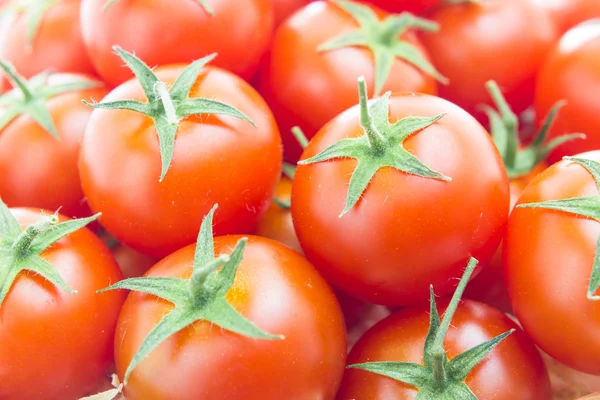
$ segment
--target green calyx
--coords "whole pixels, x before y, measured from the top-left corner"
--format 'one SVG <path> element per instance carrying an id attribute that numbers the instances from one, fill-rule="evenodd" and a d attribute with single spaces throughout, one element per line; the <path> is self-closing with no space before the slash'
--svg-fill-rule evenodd
<path id="1" fill-rule="evenodd" d="M 497 345 L 515 330 L 509 331 L 470 349 L 449 360 L 442 344 L 466 286 L 478 262 L 475 258 L 471 258 L 456 290 L 447 308 L 441 323 L 432 286 L 430 290 L 430 325 L 424 348 L 424 364 L 405 362 L 370 362 L 351 365 L 347 367 L 360 369 L 388 377 L 418 388 L 417 400 L 477 400 L 477 398 L 464 381 L 470 371 L 490 353 Z"/>
<path id="2" fill-rule="evenodd" d="M 409 29 L 419 29 L 425 31 L 436 32 L 440 27 L 434 22 L 420 18 L 408 13 L 404 13 L 397 15 L 391 15 L 382 21 L 378 19 L 377 15 L 367 6 L 355 2 L 343 0 L 338 0 L 333 2 L 353 17 L 359 25 L 358 29 L 341 35 L 320 45 L 317 51 L 328 51 L 351 46 L 366 47 L 373 53 L 375 69 L 375 95 L 379 95 L 391 72 L 394 60 L 399 59 L 406 61 L 444 84 L 448 84 L 448 79 L 441 75 L 437 69 L 425 58 L 421 54 L 417 48 L 409 42 L 401 40 L 400 36 Z"/>
<path id="3" fill-rule="evenodd" d="M 150 294 L 168 301 L 174 304 L 174 309 L 166 315 L 148 334 L 127 368 L 123 383 L 127 384 L 130 375 L 136 366 L 164 341 L 171 336 L 198 321 L 207 321 L 229 331 L 251 338 L 272 340 L 285 338 L 280 335 L 272 335 L 262 331 L 237 311 L 226 299 L 226 294 L 232 286 L 238 268 L 242 260 L 247 238 L 240 239 L 231 255 L 221 255 L 215 258 L 212 228 L 213 215 L 217 207 L 216 204 L 202 222 L 197 242 L 192 275 L 189 279 L 183 279 L 167 277 L 147 277 L 126 279 L 99 291 L 99 293 L 111 290 L 126 289 Z"/>
<path id="4" fill-rule="evenodd" d="M 40 220 L 23 230 L 7 206 L 0 199 L 0 307 L 18 275 L 23 271 L 32 272 L 41 276 L 60 289 L 69 293 L 76 293 L 64 281 L 51 264 L 39 256 L 43 252 L 62 238 L 84 227 L 93 221 L 99 218 L 100 214 L 91 217 L 59 223 L 58 215 L 43 216 Z"/>
<path id="5" fill-rule="evenodd" d="M 214 12 L 213 8 L 208 4 L 207 0 L 190 0 L 188 1 L 193 1 L 199 4 L 204 10 L 208 15 L 213 16 Z M 118 1 L 119 0 L 107 0 L 103 7 L 103 10 L 105 10 Z"/>
<path id="6" fill-rule="evenodd" d="M 135 75 L 140 83 L 149 103 L 144 103 L 133 100 L 121 100 L 112 102 L 94 103 L 83 102 L 89 106 L 101 109 L 113 109 L 128 110 L 144 114 L 152 119 L 158 135 L 162 166 L 159 182 L 163 181 L 172 161 L 176 134 L 180 123 L 185 117 L 201 114 L 216 114 L 234 116 L 255 125 L 249 118 L 235 108 L 220 102 L 205 98 L 188 98 L 189 94 L 200 73 L 207 63 L 216 57 L 216 53 L 195 61 L 185 68 L 170 89 L 163 83 L 145 63 L 132 54 L 125 51 L 116 45 L 114 49 Z"/>
<path id="7" fill-rule="evenodd" d="M 14 67 L 10 63 L 0 60 L 0 68 L 6 75 L 14 87 L 14 89 L 0 96 L 0 107 L 4 108 L 0 116 L 0 131 L 6 127 L 12 120 L 23 114 L 29 116 L 45 130 L 58 140 L 59 136 L 49 111 L 47 104 L 47 100 L 65 93 L 86 89 L 93 87 L 99 86 L 99 82 L 84 79 L 71 81 L 69 83 L 50 85 L 48 83 L 49 72 L 43 72 L 27 80 L 16 72 Z"/>
<path id="8" fill-rule="evenodd" d="M 531 144 L 527 146 L 521 146 L 519 139 L 519 119 L 511 110 L 495 81 L 487 81 L 486 86 L 498 110 L 486 105 L 482 106 L 489 119 L 493 140 L 501 155 L 509 178 L 514 179 L 528 174 L 557 147 L 572 140 L 585 138 L 585 135 L 580 133 L 568 134 L 558 137 L 546 144 L 546 139 L 550 129 L 560 110 L 566 103 L 558 102 L 552 107 L 541 128 L 535 136 Z"/>
<path id="9" fill-rule="evenodd" d="M 365 134 L 359 137 L 343 139 L 333 144 L 317 155 L 299 162 L 301 166 L 341 158 L 352 158 L 358 161 L 356 168 L 351 177 L 349 185 L 345 208 L 340 214 L 340 218 L 354 207 L 379 169 L 386 167 L 390 167 L 406 173 L 430 179 L 451 182 L 451 178 L 431 169 L 403 147 L 404 141 L 411 135 L 419 132 L 440 120 L 445 114 L 430 117 L 424 117 L 412 116 L 401 119 L 393 124 L 389 124 L 389 92 L 368 106 L 365 80 L 361 76 L 358 80 L 360 107 L 360 122 Z"/>
<path id="10" fill-rule="evenodd" d="M 559 211 L 591 219 L 600 222 L 600 163 L 587 159 L 571 157 L 565 157 L 563 159 L 578 164 L 587 170 L 592 176 L 599 191 L 599 195 L 564 199 L 522 204 L 517 205 L 517 208 L 539 208 Z M 600 235 L 597 240 L 596 251 L 590 279 L 587 291 L 587 298 L 592 301 L 596 301 L 600 300 L 600 295 L 596 294 L 600 286 Z"/>
<path id="11" fill-rule="evenodd" d="M 27 20 L 26 33 L 26 51 L 31 52 L 33 47 L 33 42 L 46 12 L 50 9 L 50 7 L 63 0 L 17 0 L 7 4 L 2 10 L 1 14 L 16 15 L 24 15 Z"/>

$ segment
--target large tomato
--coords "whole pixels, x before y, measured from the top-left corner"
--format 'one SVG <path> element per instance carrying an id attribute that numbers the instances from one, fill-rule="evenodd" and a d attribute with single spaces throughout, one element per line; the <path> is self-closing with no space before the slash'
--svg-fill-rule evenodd
<path id="1" fill-rule="evenodd" d="M 549 135 L 550 139 L 569 132 L 581 132 L 587 135 L 587 139 L 569 142 L 559 147 L 551 156 L 551 161 L 557 161 L 563 156 L 600 148 L 600 100 L 597 95 L 600 90 L 600 22 L 594 21 L 577 27 L 565 34 L 542 66 L 538 79 L 535 102 L 535 110 L 539 116 L 544 116 L 557 100 L 566 100 L 566 105 L 558 117 Z"/>
<path id="2" fill-rule="evenodd" d="M 551 17 L 549 13 L 537 7 L 529 0 L 488 0 L 484 1 L 442 6 L 429 17 L 440 25 L 440 31 L 436 33 L 427 33 L 422 36 L 423 42 L 436 66 L 449 80 L 450 84 L 439 88 L 439 95 L 460 106 L 472 114 L 481 116 L 478 106 L 485 103 L 492 104 L 483 85 L 490 79 L 494 79 L 503 90 L 514 112 L 518 114 L 530 106 L 533 101 L 536 77 L 539 67 L 555 42 L 557 33 Z"/>
<path id="3" fill-rule="evenodd" d="M 549 9 L 561 34 L 580 23 L 587 20 L 600 17 L 600 3 L 596 0 L 534 0 L 542 7 Z"/>
<path id="4" fill-rule="evenodd" d="M 587 373 L 600 374 L 600 302 L 587 298 L 600 228 L 598 222 L 563 211 L 549 209 L 538 203 L 588 196 L 598 196 L 598 188 L 591 174 L 578 162 L 564 160 L 552 166 L 532 181 L 524 191 L 510 217 L 504 249 L 505 279 L 513 308 L 523 327 L 541 349 L 564 364 Z M 577 158 L 600 161 L 600 152 L 589 152 Z M 537 203 L 525 208 L 520 208 L 529 203 Z"/>
<path id="5" fill-rule="evenodd" d="M 352 31 L 356 31 L 362 26 L 370 32 L 374 29 L 382 29 L 386 13 L 350 2 L 336 2 L 317 1 L 303 8 L 283 23 L 276 32 L 273 44 L 260 76 L 259 90 L 272 109 L 284 139 L 285 158 L 291 162 L 296 162 L 303 151 L 290 133 L 292 126 L 300 126 L 310 139 L 322 126 L 335 116 L 356 103 L 356 79 L 363 74 L 371 88 L 375 89 L 376 67 L 374 60 L 374 50 L 364 46 L 349 46 L 328 50 L 319 50 L 321 46 Z M 434 77 L 424 72 L 402 58 L 391 56 L 389 75 L 384 71 L 377 75 L 386 79 L 380 91 L 405 91 L 435 94 L 437 85 Z M 413 32 L 409 30 L 393 37 L 402 42 L 397 46 L 412 47 L 415 56 L 428 62 L 429 57 Z M 342 5 L 349 7 L 359 7 L 373 19 L 361 25 Z M 373 48 L 379 49 L 378 55 L 385 56 L 386 44 L 373 42 Z"/>
<path id="6" fill-rule="evenodd" d="M 106 293 L 97 295 L 96 291 L 122 278 L 119 268 L 106 246 L 91 232 L 84 228 L 65 237 L 41 253 L 41 258 L 51 264 L 69 287 L 78 293 L 67 293 L 36 273 L 20 272 L 0 307 L 0 398 L 4 400 L 73 400 L 86 395 L 96 388 L 112 363 L 114 332 L 120 309 L 125 297 L 123 293 Z M 51 215 L 50 211 L 41 212 L 33 209 L 15 209 L 11 211 L 23 228 L 37 221 L 45 215 Z M 0 264 L 0 274 L 8 266 Z M 64 217 L 59 217 L 61 223 L 69 220 Z"/>
<path id="7" fill-rule="evenodd" d="M 445 0 L 363 0 L 366 2 L 371 3 L 381 8 L 390 12 L 400 13 L 401 12 L 407 11 L 412 13 L 421 14 L 442 4 Z"/>
<path id="8" fill-rule="evenodd" d="M 271 39 L 273 24 L 273 8 L 271 0 L 206 0 L 207 9 L 196 0 L 117 0 L 105 9 L 106 0 L 81 0 L 81 28 L 87 50 L 96 70 L 109 85 L 115 86 L 129 79 L 132 75 L 112 49 L 115 44 L 135 54 L 152 66 L 189 62 L 214 52 L 220 54 L 214 63 L 249 80 L 258 67 L 261 56 L 266 50 Z M 212 16 L 207 10 L 212 9 Z"/>

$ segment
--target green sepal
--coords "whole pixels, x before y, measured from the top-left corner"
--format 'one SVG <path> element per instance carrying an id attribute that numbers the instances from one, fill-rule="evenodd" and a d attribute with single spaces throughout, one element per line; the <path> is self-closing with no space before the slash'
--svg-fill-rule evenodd
<path id="1" fill-rule="evenodd" d="M 398 38 L 409 29 L 419 29 L 424 31 L 435 32 L 439 30 L 438 23 L 417 17 L 409 13 L 388 16 L 385 20 L 380 21 L 375 13 L 367 6 L 352 1 L 342 0 L 337 0 L 333 2 L 354 18 L 359 25 L 357 29 L 334 38 L 320 45 L 318 51 L 329 51 L 350 46 L 365 47 L 373 53 L 375 69 L 375 86 L 374 95 L 379 95 L 392 70 L 393 62 L 397 59 L 403 60 L 430 75 L 443 84 L 447 84 L 448 80 L 425 58 L 421 54 L 415 46 Z"/>
<path id="2" fill-rule="evenodd" d="M 55 138 L 59 140 L 60 138 L 49 111 L 47 104 L 47 100 L 62 94 L 94 87 L 99 86 L 100 82 L 84 79 L 62 84 L 49 85 L 47 81 L 49 76 L 49 72 L 43 72 L 33 77 L 28 81 L 22 76 L 18 74 L 13 65 L 5 61 L 0 60 L 0 67 L 15 88 L 0 97 L 0 107 L 4 108 L 0 117 L 0 131 L 6 127 L 10 122 L 20 115 L 24 114 L 31 118 Z"/>
<path id="3" fill-rule="evenodd" d="M 563 159 L 580 165 L 586 169 L 592 176 L 596 184 L 599 194 L 595 196 L 589 196 L 556 200 L 551 200 L 543 202 L 526 203 L 517 205 L 517 208 L 537 208 L 548 209 L 567 213 L 591 219 L 600 222 L 600 163 L 587 159 L 572 157 L 564 157 Z M 592 301 L 596 301 L 600 300 L 600 295 L 595 294 L 600 288 L 600 235 L 597 240 L 596 249 L 590 280 L 587 291 L 587 298 Z"/>
<path id="4" fill-rule="evenodd" d="M 270 340 L 285 338 L 280 335 L 272 335 L 261 330 L 237 311 L 226 299 L 226 295 L 233 284 L 237 270 L 242 260 L 247 239 L 242 237 L 230 255 L 221 255 L 215 258 L 212 228 L 214 214 L 217 207 L 216 204 L 203 220 L 196 244 L 193 271 L 189 279 L 165 277 L 147 277 L 126 279 L 99 291 L 99 293 L 112 290 L 125 289 L 149 294 L 170 302 L 175 306 L 148 334 L 132 359 L 125 373 L 124 384 L 126 384 L 134 368 L 163 342 L 168 338 L 196 322 L 204 320 L 234 333 L 251 338 Z"/>
<path id="5" fill-rule="evenodd" d="M 475 258 L 471 258 L 445 312 L 441 324 L 437 308 L 433 288 L 430 287 L 430 325 L 424 345 L 423 365 L 406 362 L 370 362 L 351 365 L 347 368 L 355 368 L 391 378 L 417 388 L 418 392 L 417 399 L 430 400 L 477 400 L 477 398 L 466 384 L 465 380 L 470 371 L 478 364 L 501 342 L 515 330 L 506 332 L 492 339 L 470 349 L 448 361 L 443 342 L 467 284 L 478 262 Z"/>
<path id="6" fill-rule="evenodd" d="M 207 0 L 191 0 L 189 1 L 194 1 L 198 3 L 205 11 L 208 15 L 212 16 L 214 14 L 214 10 L 213 9 L 209 4 Z M 104 11 L 119 0 L 107 0 L 103 7 Z"/>
<path id="7" fill-rule="evenodd" d="M 32 51 L 34 41 L 45 14 L 54 5 L 62 0 L 17 0 L 8 3 L 2 10 L 0 14 L 15 15 L 23 15 L 26 20 L 26 40 L 25 49 L 28 53 Z"/>
<path id="8" fill-rule="evenodd" d="M 451 181 L 451 178 L 432 170 L 402 146 L 409 136 L 417 133 L 439 121 L 445 114 L 441 114 L 433 117 L 424 117 L 412 116 L 401 119 L 393 124 L 389 124 L 389 92 L 372 103 L 370 108 L 367 103 L 366 86 L 364 78 L 360 76 L 358 80 L 360 104 L 360 122 L 365 134 L 356 138 L 346 138 L 334 143 L 315 156 L 302 160 L 297 164 L 304 165 L 327 161 L 340 158 L 352 158 L 358 161 L 356 168 L 351 177 L 345 207 L 339 217 L 343 216 L 354 207 L 379 169 L 386 167 L 390 167 L 405 173 L 439 181 Z"/>
<path id="9" fill-rule="evenodd" d="M 495 104 L 497 109 L 482 104 L 482 109 L 487 115 L 490 122 L 490 127 L 493 140 L 503 160 L 509 179 L 515 179 L 528 174 L 541 162 L 545 160 L 556 147 L 575 139 L 584 139 L 585 135 L 580 133 L 566 134 L 558 137 L 546 143 L 548 133 L 560 110 L 566 103 L 562 101 L 557 102 L 551 109 L 545 119 L 542 126 L 535 136 L 531 144 L 527 146 L 522 146 L 519 140 L 519 121 L 517 116 L 513 113 L 495 81 L 487 81 L 486 86 Z"/>
<path id="10" fill-rule="evenodd" d="M 161 173 L 159 183 L 164 180 L 173 158 L 176 134 L 182 119 L 191 115 L 208 114 L 216 114 L 232 116 L 249 122 L 252 126 L 256 126 L 247 116 L 233 107 L 218 101 L 202 98 L 189 98 L 189 94 L 199 75 L 208 62 L 215 58 L 215 53 L 195 61 L 187 66 L 169 90 L 145 63 L 134 55 L 115 45 L 114 49 L 137 78 L 147 98 L 148 103 L 144 103 L 133 100 L 122 100 L 111 102 L 92 103 L 84 102 L 88 106 L 100 109 L 118 109 L 134 111 L 146 115 L 152 119 L 158 136 L 161 159 Z"/>

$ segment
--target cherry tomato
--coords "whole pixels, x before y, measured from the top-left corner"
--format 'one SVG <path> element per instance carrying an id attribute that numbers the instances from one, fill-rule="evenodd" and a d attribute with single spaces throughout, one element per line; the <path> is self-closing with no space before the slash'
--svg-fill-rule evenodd
<path id="1" fill-rule="evenodd" d="M 125 278 L 140 277 L 151 267 L 156 264 L 158 260 L 153 257 L 145 255 L 123 245 L 119 244 L 111 250 Z"/>
<path id="2" fill-rule="evenodd" d="M 329 399 L 334 397 L 342 376 L 345 364 L 346 346 L 344 323 L 338 303 L 331 289 L 304 257 L 285 246 L 269 239 L 250 237 L 233 285 L 227 295 L 227 300 L 244 316 L 265 331 L 286 335 L 284 340 L 260 340 L 244 337 L 203 321 L 199 321 L 168 338 L 134 369 L 125 390 L 126 399 L 175 399 L 180 400 L 206 398 L 232 399 L 239 398 L 268 400 L 320 398 Z M 115 340 L 115 353 L 117 372 L 122 377 L 133 356 L 148 333 L 173 305 L 150 295 L 131 292 L 120 315 Z M 152 268 L 146 276 L 161 276 L 187 278 L 191 275 L 194 256 L 194 244 L 167 257 Z M 236 236 L 215 237 L 215 254 L 230 253 L 240 237 Z M 286 379 L 273 379 L 279 375 Z"/>
<path id="3" fill-rule="evenodd" d="M 313 0 L 272 0 L 274 9 L 274 23 L 275 27 L 279 26 L 285 19 L 291 15 L 296 11 Z"/>
<path id="4" fill-rule="evenodd" d="M 417 14 L 421 14 L 442 4 L 445 0 L 365 0 L 366 2 L 371 3 L 381 8 L 390 12 L 398 13 L 406 11 Z"/>
<path id="5" fill-rule="evenodd" d="M 511 329 L 517 329 L 502 342 L 479 364 L 470 372 L 466 379 L 466 384 L 479 399 L 511 400 L 518 394 L 518 400 L 536 400 L 553 398 L 545 366 L 539 353 L 531 341 L 516 324 L 499 311 L 482 303 L 466 300 L 459 305 L 449 330 L 443 342 L 449 359 L 501 334 Z M 378 361 L 399 361 L 423 364 L 423 349 L 429 326 L 429 307 L 419 305 L 398 311 L 377 324 L 362 337 L 353 348 L 348 357 L 349 364 Z M 339 400 L 362 399 L 377 400 L 392 399 L 403 400 L 414 399 L 417 394 L 417 389 L 389 378 L 359 369 L 347 369 L 337 399 Z M 446 309 L 445 305 L 438 307 L 440 314 Z"/>
<path id="6" fill-rule="evenodd" d="M 258 67 L 261 56 L 268 48 L 273 26 L 273 7 L 270 0 L 207 0 L 206 4 L 212 9 L 212 16 L 198 1 L 182 0 L 118 0 L 104 10 L 105 0 L 82 0 L 81 11 L 81 25 L 84 41 L 94 66 L 103 79 L 111 86 L 115 86 L 129 79 L 132 75 L 112 49 L 113 45 L 119 45 L 129 52 L 133 52 L 151 66 L 190 62 L 214 52 L 220 54 L 213 64 L 230 70 L 246 79 L 250 79 Z"/>
<path id="7" fill-rule="evenodd" d="M 107 372 L 112 360 L 114 333 L 118 315 L 125 297 L 124 293 L 113 292 L 97 295 L 96 291 L 123 278 L 117 264 L 104 244 L 92 233 L 84 228 L 67 236 L 42 253 L 41 257 L 54 267 L 70 288 L 78 291 L 74 294 L 66 293 L 39 275 L 22 272 L 17 277 L 0 308 L 0 397 L 4 400 L 74 400 L 91 393 Z M 36 209 L 12 209 L 13 213 L 23 227 L 37 221 L 44 212 L 47 216 L 51 211 L 40 212 Z M 69 220 L 61 215 L 60 222 Z"/>
<path id="8" fill-rule="evenodd" d="M 581 152 L 600 148 L 600 100 L 597 95 L 600 88 L 600 23 L 594 22 L 579 26 L 565 34 L 546 60 L 541 69 L 537 85 L 535 104 L 536 113 L 540 116 L 544 116 L 556 101 L 565 100 L 566 104 L 562 110 L 550 132 L 549 139 L 571 132 L 581 132 L 587 135 L 587 139 L 568 142 L 560 147 L 550 155 L 550 161 L 554 162 L 560 160 L 563 156 L 576 154 Z"/>
<path id="9" fill-rule="evenodd" d="M 600 17 L 600 2 L 593 0 L 536 0 L 540 7 L 546 8 L 551 12 L 560 33 L 563 33 L 582 22 L 591 19 Z"/>
<path id="10" fill-rule="evenodd" d="M 502 89 L 513 111 L 518 114 L 530 106 L 533 101 L 536 77 L 539 67 L 554 44 L 558 36 L 550 14 L 532 4 L 530 0 L 488 0 L 475 3 L 467 3 L 443 6 L 429 16 L 440 25 L 440 31 L 436 33 L 426 33 L 422 35 L 423 42 L 435 64 L 444 76 L 449 78 L 450 84 L 439 88 L 439 95 L 458 105 L 479 118 L 482 114 L 478 107 L 482 104 L 492 104 L 483 84 L 490 79 L 495 80 Z"/>

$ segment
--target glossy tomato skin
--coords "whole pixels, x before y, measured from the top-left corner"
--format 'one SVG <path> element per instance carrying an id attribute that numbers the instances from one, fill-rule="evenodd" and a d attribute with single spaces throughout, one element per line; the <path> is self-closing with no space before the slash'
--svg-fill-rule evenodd
<path id="1" fill-rule="evenodd" d="M 364 75 L 372 97 L 374 85 L 374 65 L 372 53 L 368 48 L 351 47 L 324 52 L 317 51 L 318 46 L 342 34 L 356 29 L 358 25 L 354 19 L 338 6 L 331 2 L 318 1 L 308 5 L 293 15 L 280 26 L 276 32 L 272 47 L 260 76 L 259 90 L 272 109 L 278 123 L 284 142 L 285 159 L 291 162 L 296 162 L 302 153 L 302 149 L 291 133 L 291 127 L 300 126 L 309 139 L 331 119 L 341 112 L 357 103 L 356 81 L 359 76 Z M 389 77 L 384 86 L 382 91 L 408 91 L 435 94 L 437 86 L 435 79 L 401 60 L 395 60 Z M 414 34 L 410 32 L 405 35 L 406 40 L 413 44 L 425 58 L 429 57 Z M 382 19 L 386 14 L 378 9 L 379 14 Z"/>
<path id="2" fill-rule="evenodd" d="M 541 349 L 559 361 L 575 369 L 592 374 L 600 374 L 600 304 L 587 299 L 586 295 L 592 268 L 600 227 L 597 222 L 565 213 L 538 208 L 515 208 L 510 217 L 504 249 L 505 278 L 512 305 L 516 315 L 526 331 Z M 549 168 L 535 179 L 522 194 L 518 204 L 586 196 L 596 196 L 598 192 L 594 180 L 582 166 L 563 160 Z M 600 161 L 600 152 L 591 152 L 578 156 Z"/>
<path id="3" fill-rule="evenodd" d="M 74 400 L 89 394 L 106 374 L 113 360 L 113 342 L 116 322 L 125 297 L 124 293 L 110 293 L 96 294 L 97 291 L 123 278 L 113 257 L 103 243 L 87 229 L 82 229 L 62 239 L 41 255 L 43 259 L 51 263 L 68 285 L 78 293 L 70 294 L 56 288 L 43 278 L 35 274 L 20 273 L 0 309 L 0 397 L 4 400 Z M 11 209 L 23 227 L 39 220 L 41 213 L 36 209 Z M 61 222 L 69 219 L 60 216 Z M 45 211 L 46 216 L 52 211 Z"/>
<path id="4" fill-rule="evenodd" d="M 345 205 L 350 177 L 357 163 L 353 158 L 298 166 L 292 188 L 292 214 L 296 231 L 305 254 L 333 285 L 364 301 L 391 306 L 400 306 L 427 300 L 429 284 L 434 284 L 438 293 L 446 294 L 451 291 L 469 256 L 475 256 L 484 266 L 493 255 L 502 237 L 509 209 L 509 193 L 508 180 L 499 155 L 488 134 L 482 126 L 462 109 L 442 99 L 429 95 L 399 94 L 392 96 L 390 102 L 390 122 L 409 116 L 432 116 L 447 113 L 440 121 L 404 141 L 404 147 L 432 169 L 452 178 L 450 183 L 414 176 L 389 168 L 380 169 L 363 194 L 361 199 L 344 217 L 338 218 Z M 310 143 L 302 157 L 306 159 L 317 154 L 333 143 L 344 138 L 363 135 L 357 106 L 341 114 L 324 127 Z"/>
<path id="5" fill-rule="evenodd" d="M 209 67 L 202 72 L 189 97 L 203 97 L 221 101 L 236 108 L 250 118 L 258 127 L 235 117 L 215 115 L 188 116 L 180 124 L 175 141 L 174 158 L 163 182 L 159 183 L 161 164 L 157 133 L 150 118 L 130 111 L 94 110 L 83 138 L 79 165 L 83 189 L 92 210 L 103 212 L 101 222 L 118 241 L 136 250 L 155 257 L 162 257 L 194 241 L 201 221 L 215 203 L 220 204 L 215 216 L 215 234 L 250 232 L 271 202 L 273 191 L 281 172 L 281 142 L 275 122 L 267 106 L 259 95 L 245 82 L 227 71 Z M 104 101 L 145 98 L 138 81 L 130 81 L 114 89 Z M 184 67 L 173 66 L 157 69 L 158 79 L 170 86 L 181 73 Z"/>
<path id="6" fill-rule="evenodd" d="M 559 160 L 564 156 L 600 148 L 600 100 L 596 94 L 600 89 L 600 24 L 587 24 L 573 29 L 563 36 L 543 65 L 540 72 L 536 90 L 535 109 L 539 119 L 537 123 L 542 124 L 541 117 L 547 113 L 556 101 L 565 100 L 566 104 L 561 110 L 555 121 L 548 138 L 550 140 L 565 133 L 581 132 L 587 135 L 586 140 L 573 140 L 557 148 L 550 156 L 550 160 L 554 162 Z"/>
<path id="7" fill-rule="evenodd" d="M 47 106 L 60 138 L 56 139 L 29 116 L 25 115 L 19 116 L 0 132 L 0 197 L 10 207 L 37 207 L 55 211 L 59 209 L 62 214 L 71 217 L 87 217 L 91 214 L 82 190 L 77 166 L 81 139 L 88 123 L 92 109 L 82 103 L 81 99 L 100 100 L 108 93 L 99 82 L 99 87 L 62 94 L 46 101 Z M 66 83 L 89 78 L 80 75 L 68 74 L 57 74 L 50 77 L 49 84 Z"/>
<path id="8" fill-rule="evenodd" d="M 399 13 L 407 11 L 416 14 L 421 14 L 436 7 L 441 5 L 445 0 L 365 0 L 365 2 L 371 3 L 387 11 L 395 13 Z"/>
<path id="9" fill-rule="evenodd" d="M 285 19 L 304 6 L 313 0 L 272 0 L 274 9 L 274 26 L 276 27 L 280 25 Z"/>
<path id="10" fill-rule="evenodd" d="M 491 104 L 491 99 L 485 87 L 487 81 L 493 79 L 499 84 L 514 113 L 521 113 L 533 103 L 535 81 L 539 67 L 557 39 L 558 35 L 550 14 L 536 6 L 529 0 L 488 0 L 476 3 L 449 5 L 437 9 L 429 18 L 440 24 L 440 32 L 423 34 L 422 39 L 435 65 L 450 81 L 450 85 L 440 86 L 439 94 L 484 121 L 484 115 L 478 107 L 482 104 Z"/>
<path id="11" fill-rule="evenodd" d="M 95 75 L 94 69 L 85 50 L 79 26 L 80 14 L 80 0 L 62 0 L 52 5 L 44 15 L 30 50 L 27 45 L 27 29 L 29 18 L 22 14 L 12 21 L 8 16 L 4 22 L 8 25 L 0 29 L 0 59 L 11 62 L 19 73 L 28 78 L 41 72 L 48 70 L 55 72 L 63 72 L 89 74 Z"/>
<path id="12" fill-rule="evenodd" d="M 459 305 L 444 343 L 449 360 L 467 350 L 509 330 L 517 330 L 502 342 L 479 364 L 467 376 L 466 383 L 479 399 L 511 400 L 517 398 L 521 400 L 552 399 L 552 393 L 546 368 L 539 353 L 531 341 L 521 329 L 505 315 L 492 307 L 474 301 L 466 300 Z M 429 306 L 420 305 L 398 311 L 378 323 L 361 338 L 353 348 L 348 357 L 348 364 L 378 361 L 395 361 L 423 363 L 423 348 L 429 325 Z M 385 377 L 357 369 L 347 369 L 336 400 L 384 400 L 389 399 L 406 400 L 413 400 L 418 392 L 415 388 Z M 446 305 L 442 303 L 438 308 L 441 315 Z"/>
<path id="13" fill-rule="evenodd" d="M 132 52 L 151 66 L 158 66 L 177 63 L 188 63 L 217 51 L 218 57 L 213 61 L 213 65 L 222 67 L 248 79 L 255 73 L 262 55 L 268 47 L 273 27 L 273 6 L 270 0 L 212 0 L 208 1 L 214 12 L 211 17 L 196 1 L 182 0 L 150 0 L 118 1 L 103 11 L 105 0 L 81 0 L 81 25 L 85 45 L 96 70 L 109 85 L 116 86 L 133 76 L 113 50 L 114 44 Z M 140 40 L 141 32 L 145 38 Z"/>
<path id="14" fill-rule="evenodd" d="M 169 338 L 135 368 L 124 391 L 128 400 L 151 399 L 155 400 L 238 399 L 290 400 L 314 398 L 330 399 L 334 397 L 345 368 L 346 346 L 344 322 L 339 305 L 331 289 L 308 261 L 298 253 L 272 240 L 250 236 L 249 240 L 233 286 L 227 296 L 228 301 L 243 315 L 264 331 L 286 335 L 284 340 L 262 340 L 246 338 L 212 325 L 204 321 L 198 322 Z M 115 338 L 115 353 L 117 372 L 122 377 L 130 361 L 146 335 L 172 307 L 169 303 L 141 293 L 131 293 L 123 307 Z M 194 245 L 184 248 L 164 259 L 145 275 L 189 278 L 193 263 Z M 215 237 L 215 254 L 230 253 L 241 236 Z M 273 379 L 283 375 L 286 379 Z"/>
<path id="15" fill-rule="evenodd" d="M 567 31 L 571 28 L 587 20 L 600 17 L 600 2 L 593 0 L 536 0 L 539 6 L 549 10 L 555 21 L 556 26 L 561 34 Z"/>

